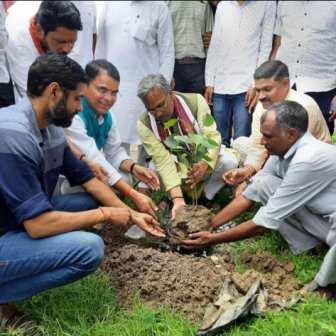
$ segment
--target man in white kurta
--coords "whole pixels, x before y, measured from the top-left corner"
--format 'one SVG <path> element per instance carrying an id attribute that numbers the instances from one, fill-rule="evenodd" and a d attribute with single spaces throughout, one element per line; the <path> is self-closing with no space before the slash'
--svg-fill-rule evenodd
<path id="1" fill-rule="evenodd" d="M 128 147 L 129 144 L 141 144 L 136 128 L 137 120 L 145 108 L 142 102 L 137 96 L 137 86 L 141 79 L 150 74 L 162 74 L 169 82 L 172 78 L 174 63 L 174 42 L 171 18 L 167 5 L 162 1 L 106 1 L 99 17 L 96 58 L 104 58 L 111 62 L 118 68 L 121 77 L 118 100 L 114 106 L 114 112 L 120 132 L 122 142 Z"/>
<path id="2" fill-rule="evenodd" d="M 38 11 L 41 1 L 18 1 L 9 8 L 6 23 L 6 27 L 9 35 L 8 44 L 6 51 L 9 64 L 9 68 L 14 87 L 16 101 L 25 96 L 28 71 L 29 67 L 40 54 L 35 46 L 29 30 L 30 20 Z M 93 58 L 92 45 L 93 35 L 96 31 L 95 6 L 87 2 L 81 2 L 77 8 L 80 12 L 83 29 L 78 35 L 79 45 L 75 43 L 74 50 L 69 55 L 83 66 Z M 94 12 L 89 8 L 94 8 Z"/>

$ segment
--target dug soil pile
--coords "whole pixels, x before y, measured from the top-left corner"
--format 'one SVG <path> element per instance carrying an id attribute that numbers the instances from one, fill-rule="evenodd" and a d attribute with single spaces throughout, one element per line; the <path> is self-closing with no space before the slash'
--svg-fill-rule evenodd
<path id="1" fill-rule="evenodd" d="M 199 323 L 203 317 L 206 305 L 214 301 L 225 279 L 230 278 L 243 295 L 256 279 L 261 279 L 269 293 L 269 306 L 274 301 L 286 303 L 299 287 L 293 276 L 294 267 L 290 264 L 280 262 L 270 256 L 263 254 L 252 255 L 246 254 L 241 258 L 247 270 L 243 275 L 235 271 L 235 265 L 228 254 L 220 253 L 205 257 L 198 257 L 170 251 L 164 252 L 157 248 L 144 247 L 125 241 L 118 232 L 104 227 L 103 234 L 106 245 L 106 254 L 102 268 L 110 277 L 119 298 L 119 302 L 126 307 L 131 303 L 133 298 L 138 294 L 144 302 L 153 307 L 160 307 L 165 306 L 182 313 L 189 319 Z"/>

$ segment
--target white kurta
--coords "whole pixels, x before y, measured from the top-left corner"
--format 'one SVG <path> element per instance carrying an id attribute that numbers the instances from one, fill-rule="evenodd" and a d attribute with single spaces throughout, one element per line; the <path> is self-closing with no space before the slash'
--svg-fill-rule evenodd
<path id="1" fill-rule="evenodd" d="M 84 68 L 89 62 L 93 60 L 93 51 L 92 47 L 93 43 L 93 36 L 97 31 L 97 12 L 96 7 L 93 1 L 72 1 L 75 6 L 76 6 L 80 13 L 83 29 L 78 32 L 77 39 L 73 49 L 69 55 L 69 56 L 75 60 Z"/>
<path id="2" fill-rule="evenodd" d="M 113 108 L 113 112 L 119 127 L 122 142 L 136 144 L 140 143 L 136 128 L 137 121 L 140 115 L 146 109 L 137 95 L 137 85 L 147 75 L 161 73 L 169 81 L 171 80 L 174 66 L 174 48 L 172 24 L 170 15 L 167 5 L 162 1 L 107 1 L 102 9 L 99 19 L 96 58 L 105 58 L 118 68 L 121 78 L 118 99 Z"/>
<path id="3" fill-rule="evenodd" d="M 15 97 L 16 101 L 26 95 L 28 70 L 30 66 L 39 55 L 31 37 L 29 30 L 30 19 L 37 13 L 41 1 L 16 1 L 9 9 L 6 21 L 6 26 L 8 34 L 8 43 L 6 51 L 9 64 L 10 74 L 14 85 Z M 95 23 L 92 16 L 87 13 L 92 10 L 88 1 L 88 4 L 81 3 L 78 9 L 81 15 L 83 30 L 78 35 L 80 45 L 77 48 L 77 42 L 75 43 L 74 52 L 69 55 L 81 64 L 87 62 L 88 59 L 92 59 L 92 35 L 95 30 Z M 92 9 L 95 13 L 96 7 L 92 5 Z"/>
<path id="4" fill-rule="evenodd" d="M 108 134 L 107 142 L 102 149 L 102 151 L 97 148 L 94 138 L 88 136 L 84 121 L 77 115 L 73 119 L 72 125 L 69 128 L 65 129 L 66 136 L 70 139 L 89 160 L 102 166 L 108 172 L 108 182 L 112 187 L 121 177 L 119 169 L 123 160 L 130 159 L 121 145 L 120 137 L 114 120 L 111 128 Z"/>

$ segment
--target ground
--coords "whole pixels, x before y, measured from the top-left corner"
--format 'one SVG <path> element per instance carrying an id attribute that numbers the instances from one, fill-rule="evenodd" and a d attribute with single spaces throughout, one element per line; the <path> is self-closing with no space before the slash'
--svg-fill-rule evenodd
<path id="1" fill-rule="evenodd" d="M 20 303 L 19 308 L 36 320 L 36 325 L 4 332 L 0 331 L 0 335 L 35 335 L 132 336 L 194 336 L 201 318 L 204 305 L 215 296 L 216 289 L 226 272 L 232 272 L 237 278 L 237 283 L 243 284 L 251 280 L 257 274 L 265 277 L 273 294 L 289 293 L 296 288 L 311 280 L 317 270 L 325 252 L 324 247 L 301 256 L 293 256 L 281 238 L 276 233 L 269 233 L 262 237 L 235 243 L 218 246 L 214 251 L 216 258 L 205 258 L 201 256 L 182 255 L 172 252 L 163 252 L 158 249 L 139 247 L 133 244 L 121 245 L 121 240 L 114 240 L 104 232 L 107 245 L 106 258 L 99 272 L 76 283 L 57 289 L 52 290 Z M 287 311 L 278 313 L 272 312 L 257 318 L 249 317 L 227 329 L 222 335 L 240 336 L 245 335 L 293 335 L 297 336 L 336 335 L 336 305 L 328 302 L 316 296 L 312 296 Z M 230 194 L 229 190 L 223 190 L 221 197 L 226 203 Z M 239 221 L 250 217 L 255 209 L 245 215 Z"/>

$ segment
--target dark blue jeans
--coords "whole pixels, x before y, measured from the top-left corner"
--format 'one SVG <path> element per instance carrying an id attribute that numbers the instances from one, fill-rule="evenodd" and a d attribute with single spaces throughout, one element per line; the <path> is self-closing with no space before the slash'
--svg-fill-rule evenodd
<path id="1" fill-rule="evenodd" d="M 180 64 L 176 60 L 174 70 L 175 90 L 180 92 L 189 93 L 196 93 L 203 94 L 205 86 L 205 60 L 201 60 L 197 63 L 187 64 Z"/>
<path id="2" fill-rule="evenodd" d="M 251 132 L 251 115 L 248 111 L 245 106 L 245 98 L 246 92 L 238 94 L 220 94 L 214 93 L 213 100 L 213 112 L 217 125 L 217 127 L 221 135 L 222 141 L 226 146 L 230 146 L 230 143 L 232 135 L 232 127 L 234 131 L 233 139 L 237 138 L 241 136 L 250 136 Z"/>
<path id="3" fill-rule="evenodd" d="M 6 303 L 28 298 L 42 291 L 52 288 L 64 285 L 77 280 L 95 271 L 99 265 L 104 255 L 104 245 L 102 239 L 97 235 L 92 233 L 80 231 L 71 232 L 40 239 L 32 239 L 26 232 L 20 231 L 10 231 L 0 237 L 0 303 Z M 66 195 L 58 196 L 52 200 L 55 210 L 75 211 L 82 211 L 94 208 L 98 205 L 91 197 L 84 193 Z"/>
<path id="4" fill-rule="evenodd" d="M 319 106 L 326 121 L 331 135 L 333 135 L 334 131 L 334 121 L 328 121 L 328 120 L 330 116 L 329 111 L 330 113 L 330 108 L 331 102 L 334 96 L 336 96 L 336 88 L 333 89 L 325 92 L 306 92 L 306 95 L 307 94 L 313 98 Z"/>

